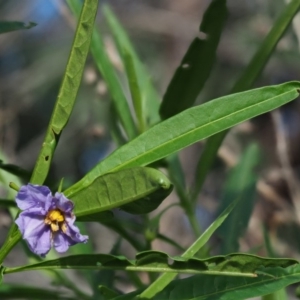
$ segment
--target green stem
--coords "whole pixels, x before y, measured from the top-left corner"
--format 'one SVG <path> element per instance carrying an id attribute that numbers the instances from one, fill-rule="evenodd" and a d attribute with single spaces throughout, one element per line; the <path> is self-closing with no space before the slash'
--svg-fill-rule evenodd
<path id="1" fill-rule="evenodd" d="M 218 227 L 223 223 L 237 203 L 238 199 L 237 199 L 228 206 L 222 213 L 206 230 L 185 252 L 181 256 L 184 258 L 189 258 L 193 257 L 196 253 L 206 245 L 209 239 Z M 153 283 L 145 290 L 140 294 L 138 298 L 145 299 L 150 299 L 156 295 L 156 294 L 162 290 L 175 278 L 177 274 L 172 274 L 164 273 Z M 228 274 L 223 274 L 226 275 Z"/>
<path id="2" fill-rule="evenodd" d="M 8 254 L 15 245 L 20 240 L 21 236 L 20 232 L 14 227 L 17 227 L 14 223 L 9 232 L 8 236 L 3 245 L 0 252 L 0 265 Z M 12 232 L 14 233 L 11 233 Z"/>
<path id="3" fill-rule="evenodd" d="M 162 234 L 158 233 L 156 237 L 157 239 L 161 239 L 160 240 L 165 242 L 177 248 L 178 250 L 183 251 L 186 249 L 172 239 Z"/>
<path id="4" fill-rule="evenodd" d="M 101 224 L 111 229 L 117 233 L 129 243 L 135 249 L 140 252 L 141 251 L 143 251 L 148 248 L 140 243 L 137 239 L 135 239 L 133 235 L 132 235 L 121 225 L 115 221 L 111 221 L 113 222 L 101 222 Z"/>
<path id="5" fill-rule="evenodd" d="M 30 182 L 36 184 L 43 184 L 48 174 L 57 144 L 62 131 L 67 124 L 72 111 L 80 84 L 86 59 L 88 53 L 93 30 L 94 22 L 96 16 L 98 4 L 98 0 L 85 0 L 77 27 L 75 36 L 63 80 L 53 112 L 48 127 L 44 141 L 41 148 L 39 156 L 36 162 Z M 9 252 L 20 239 L 21 235 L 16 224 L 13 224 L 6 240 L 0 251 L 0 266 Z"/>

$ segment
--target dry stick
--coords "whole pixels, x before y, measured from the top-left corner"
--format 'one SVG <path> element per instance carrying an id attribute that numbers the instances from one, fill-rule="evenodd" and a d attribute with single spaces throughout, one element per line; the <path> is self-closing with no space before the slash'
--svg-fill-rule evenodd
<path id="1" fill-rule="evenodd" d="M 295 213 L 299 223 L 300 221 L 300 196 L 299 181 L 296 176 L 290 163 L 288 152 L 288 145 L 285 136 L 284 126 L 280 111 L 276 110 L 271 113 L 275 129 L 276 141 L 277 153 L 282 167 L 282 171 L 290 193 L 295 210 Z"/>

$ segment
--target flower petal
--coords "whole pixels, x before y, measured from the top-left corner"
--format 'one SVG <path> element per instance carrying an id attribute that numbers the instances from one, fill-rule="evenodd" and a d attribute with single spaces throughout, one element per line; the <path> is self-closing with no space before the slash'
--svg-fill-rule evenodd
<path id="1" fill-rule="evenodd" d="M 62 211 L 68 213 L 69 213 L 73 210 L 74 206 L 73 202 L 71 201 L 67 198 L 62 193 L 56 192 L 55 195 L 54 199 L 56 207 Z"/>
<path id="2" fill-rule="evenodd" d="M 71 218 L 67 217 L 66 219 L 67 225 L 65 235 L 70 238 L 71 242 L 70 242 L 71 244 L 69 245 L 73 245 L 77 243 L 86 243 L 88 239 L 88 236 L 86 235 L 81 235 L 78 227 L 74 225 L 73 225 L 75 218 Z"/>
<path id="3" fill-rule="evenodd" d="M 19 228 L 24 239 L 32 235 L 36 235 L 42 228 L 47 226 L 44 222 L 44 216 L 39 214 L 39 211 L 22 211 L 16 221 L 15 221 Z"/>
<path id="4" fill-rule="evenodd" d="M 64 234 L 65 233 L 59 232 L 58 232 L 54 234 L 53 241 L 53 245 L 56 251 L 60 253 L 66 252 L 71 244 L 70 245 L 69 241 Z"/>
<path id="5" fill-rule="evenodd" d="M 26 240 L 31 251 L 39 255 L 44 256 L 48 253 L 51 247 L 51 231 L 49 226 L 44 223 L 44 216 L 38 215 L 34 212 L 24 211 L 19 216 L 15 222 L 18 226 L 21 232 L 24 239 Z"/>
<path id="6" fill-rule="evenodd" d="M 52 202 L 52 197 L 51 192 L 49 188 L 45 186 L 41 186 L 29 184 L 28 184 L 21 187 L 16 197 L 16 202 L 18 206 L 21 210 L 25 210 L 30 209 L 35 207 L 38 208 L 44 208 L 42 209 L 48 210 Z"/>
<path id="7" fill-rule="evenodd" d="M 51 247 L 51 231 L 49 226 L 45 227 L 44 228 L 38 235 L 27 238 L 26 240 L 31 251 L 43 257 L 50 251 Z"/>

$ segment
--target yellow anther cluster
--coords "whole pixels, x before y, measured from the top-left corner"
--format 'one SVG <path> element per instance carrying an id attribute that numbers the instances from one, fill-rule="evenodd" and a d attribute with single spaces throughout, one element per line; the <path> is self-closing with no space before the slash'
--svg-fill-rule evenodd
<path id="1" fill-rule="evenodd" d="M 45 219 L 44 220 L 45 224 L 46 224 L 50 225 L 52 232 L 57 232 L 60 228 L 64 233 L 66 230 L 65 218 L 63 212 L 58 209 L 55 209 L 48 212 Z"/>

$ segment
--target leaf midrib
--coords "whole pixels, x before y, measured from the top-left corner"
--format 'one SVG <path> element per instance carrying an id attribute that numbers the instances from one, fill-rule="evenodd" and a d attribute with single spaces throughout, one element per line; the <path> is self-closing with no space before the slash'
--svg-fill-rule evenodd
<path id="1" fill-rule="evenodd" d="M 223 120 L 232 116 L 240 113 L 253 107 L 260 105 L 269 101 L 271 101 L 279 96 L 284 96 L 282 95 L 290 93 L 293 91 L 288 91 L 288 92 L 280 94 L 274 97 L 265 100 L 265 101 L 261 102 L 248 106 L 246 107 L 248 108 L 241 109 L 218 119 L 205 124 L 190 130 L 173 139 L 160 144 L 159 145 L 148 150 L 141 154 L 139 154 L 133 158 L 132 158 L 128 160 L 124 163 L 117 166 L 109 170 L 112 171 L 112 172 L 124 167 L 136 160 L 151 153 L 156 151 L 161 148 L 166 146 L 166 145 L 170 144 L 179 139 L 183 138 L 188 135 L 192 133 L 202 129 L 213 124 Z M 147 164 L 148 164 L 154 161 L 149 161 Z M 222 131 L 226 129 L 224 126 L 224 129 L 219 131 Z"/>
<path id="2" fill-rule="evenodd" d="M 245 288 L 247 287 L 248 288 L 252 286 L 266 284 L 264 283 L 268 283 L 268 281 L 276 280 L 276 281 L 290 277 L 299 277 L 300 275 L 300 271 L 297 272 L 299 273 L 289 274 L 285 276 L 275 277 L 275 278 L 270 275 L 270 279 L 262 280 L 261 281 L 243 285 L 239 286 L 238 289 Z M 233 287 L 222 291 L 219 291 L 201 296 L 194 298 L 189 299 L 192 300 L 199 300 L 203 299 L 203 300 L 207 299 L 207 297 L 216 295 L 221 294 L 227 291 L 230 291 L 237 290 L 237 287 Z M 291 284 L 293 283 L 289 283 L 289 285 Z M 296 280 L 295 282 L 297 282 Z"/>

